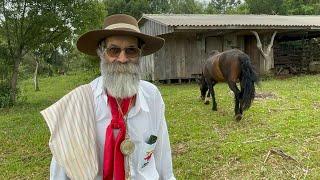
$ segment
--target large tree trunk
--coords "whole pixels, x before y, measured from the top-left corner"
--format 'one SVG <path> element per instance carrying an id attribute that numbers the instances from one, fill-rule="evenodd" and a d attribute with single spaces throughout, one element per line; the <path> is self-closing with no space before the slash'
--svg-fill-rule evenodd
<path id="1" fill-rule="evenodd" d="M 18 57 L 14 59 L 14 66 L 12 75 L 10 84 L 11 86 L 11 92 L 10 99 L 12 103 L 15 103 L 16 102 L 17 90 L 17 83 L 18 79 L 19 67 L 22 57 L 20 56 L 16 56 Z"/>
<path id="2" fill-rule="evenodd" d="M 263 47 L 263 46 L 260 40 L 259 34 L 255 31 L 251 31 L 254 35 L 256 37 L 257 43 L 257 47 L 263 57 L 263 67 L 261 70 L 262 72 L 260 73 L 270 73 L 270 71 L 273 67 L 274 69 L 274 65 L 273 48 L 274 40 L 277 33 L 277 31 L 274 31 L 273 35 L 271 37 L 270 44 L 269 42 L 268 46 Z"/>
<path id="3" fill-rule="evenodd" d="M 38 73 L 39 63 L 37 59 L 35 60 L 36 62 L 36 68 L 34 74 L 34 80 L 33 78 L 34 82 L 34 85 L 35 91 L 39 91 L 40 90 L 39 87 L 38 76 L 37 78 Z"/>

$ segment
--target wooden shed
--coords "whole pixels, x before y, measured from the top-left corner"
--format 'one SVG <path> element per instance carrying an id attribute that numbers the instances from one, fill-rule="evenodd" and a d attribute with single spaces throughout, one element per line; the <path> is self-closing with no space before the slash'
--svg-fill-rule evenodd
<path id="1" fill-rule="evenodd" d="M 261 75 L 267 72 L 276 65 L 282 66 L 281 63 L 285 63 L 284 68 L 290 63 L 291 59 L 298 59 L 299 62 L 307 59 L 307 53 L 303 52 L 305 48 L 306 43 L 312 44 L 311 40 L 320 36 L 320 16 L 289 16 L 267 15 L 212 15 L 194 14 L 190 15 L 166 14 L 145 14 L 139 21 L 140 30 L 144 33 L 151 35 L 163 37 L 166 41 L 164 47 L 159 51 L 151 55 L 142 58 L 143 78 L 155 81 L 167 80 L 165 81 L 176 80 L 191 79 L 200 74 L 202 65 L 210 51 L 215 50 L 223 51 L 234 48 L 240 49 L 247 53 L 250 57 L 252 62 Z M 300 41 L 302 49 L 298 54 L 290 56 L 293 51 L 281 42 Z M 268 65 L 262 51 L 267 51 L 270 41 L 274 44 L 274 49 L 276 53 L 271 48 L 271 60 Z M 257 40 L 261 42 L 262 48 L 257 48 Z M 318 57 L 315 55 L 311 57 L 316 61 Z M 273 43 L 272 36 L 275 36 Z"/>

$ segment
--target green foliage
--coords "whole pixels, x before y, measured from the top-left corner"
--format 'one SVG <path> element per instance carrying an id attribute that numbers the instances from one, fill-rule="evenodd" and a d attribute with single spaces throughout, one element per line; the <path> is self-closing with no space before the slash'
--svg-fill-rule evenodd
<path id="1" fill-rule="evenodd" d="M 241 5 L 242 12 L 254 14 L 268 14 L 289 15 L 319 15 L 320 13 L 320 2 L 317 0 L 307 0 L 309 1 L 303 0 L 245 0 L 245 4 Z"/>
<path id="2" fill-rule="evenodd" d="M 12 92 L 11 92 L 9 84 L 5 81 L 0 81 L 0 108 L 7 107 L 9 107 L 13 105 L 13 103 L 11 99 L 10 100 L 10 96 Z"/>
<path id="3" fill-rule="evenodd" d="M 282 15 L 286 14 L 286 10 L 284 6 L 285 2 L 285 0 L 245 0 L 245 2 L 247 5 L 249 12 L 253 14 L 275 14 Z"/>
<path id="4" fill-rule="evenodd" d="M 319 15 L 320 13 L 320 2 L 317 0 L 307 0 L 309 1 L 301 0 L 286 0 L 286 3 L 287 13 L 291 15 Z"/>
<path id="5" fill-rule="evenodd" d="M 149 13 L 151 9 L 150 9 L 148 0 L 105 0 L 106 6 L 108 13 L 108 15 L 119 14 L 127 14 L 131 15 L 137 19 L 139 19 L 142 15 L 142 13 Z"/>
<path id="6" fill-rule="evenodd" d="M 143 15 L 141 14 L 156 13 L 165 13 L 186 14 L 190 14 L 203 13 L 204 11 L 204 5 L 199 2 L 195 0 L 186 0 L 182 1 L 178 0 L 169 0 L 171 1 L 165 0 L 105 0 L 106 5 L 109 15 L 123 13 L 131 15 L 138 19 Z"/>
<path id="7" fill-rule="evenodd" d="M 241 3 L 241 1 L 239 0 L 211 0 L 206 9 L 206 13 L 213 14 L 232 14 L 236 9 Z"/>
<path id="8" fill-rule="evenodd" d="M 198 1 L 192 0 L 187 0 L 183 1 L 177 0 L 171 0 L 170 2 L 171 8 L 170 13 L 181 14 L 196 14 L 203 13 L 204 11 L 204 9 L 203 4 L 199 3 Z"/>
<path id="9" fill-rule="evenodd" d="M 48 63 L 53 66 L 63 66 L 64 56 L 69 53 L 74 47 L 75 38 L 80 34 L 90 29 L 101 26 L 102 20 L 106 14 L 104 4 L 99 0 L 85 1 L 81 0 L 73 1 L 66 0 L 54 1 L 50 0 L 30 1 L 0 0 L 0 49 L 5 49 L 6 58 L 0 56 L 7 68 L 10 68 L 8 78 L 11 80 L 10 85 L 13 95 L 11 100 L 15 101 L 16 88 L 20 69 L 19 67 L 23 60 L 26 54 L 33 56 L 38 63 Z"/>

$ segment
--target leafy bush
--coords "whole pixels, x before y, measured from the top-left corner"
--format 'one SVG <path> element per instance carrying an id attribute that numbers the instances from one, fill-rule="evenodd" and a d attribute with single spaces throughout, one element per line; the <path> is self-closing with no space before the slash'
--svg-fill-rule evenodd
<path id="1" fill-rule="evenodd" d="M 10 98 L 11 94 L 11 92 L 9 84 L 5 82 L 0 82 L 0 108 L 8 107 L 13 105 L 13 103 Z"/>

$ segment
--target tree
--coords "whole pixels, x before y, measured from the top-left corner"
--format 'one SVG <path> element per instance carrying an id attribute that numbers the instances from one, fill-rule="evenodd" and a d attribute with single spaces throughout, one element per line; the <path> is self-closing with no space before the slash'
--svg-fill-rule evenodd
<path id="1" fill-rule="evenodd" d="M 239 0 L 211 0 L 206 9 L 206 13 L 213 14 L 224 14 L 232 12 L 241 4 L 241 1 Z"/>
<path id="2" fill-rule="evenodd" d="M 105 2 L 107 9 L 109 15 L 116 14 L 127 14 L 132 16 L 138 19 L 142 16 L 143 13 L 150 13 L 151 11 L 150 5 L 148 0 L 105 0 Z M 155 4 L 152 5 L 155 6 Z"/>
<path id="3" fill-rule="evenodd" d="M 257 47 L 262 56 L 263 56 L 264 60 L 264 67 L 263 71 L 265 72 L 269 72 L 271 68 L 274 68 L 273 50 L 273 46 L 275 37 L 277 33 L 275 30 L 271 37 L 270 43 L 266 46 L 263 47 L 263 44 L 266 44 L 266 42 L 261 43 L 261 41 L 259 35 L 256 31 L 251 31 L 252 34 L 256 37 L 257 43 Z"/>
<path id="4" fill-rule="evenodd" d="M 284 15 L 287 13 L 286 9 L 284 5 L 285 4 L 285 0 L 245 0 L 245 4 L 247 5 L 248 11 L 249 13 L 254 14 L 271 14 L 276 15 L 274 14 L 280 15 Z"/>
<path id="5" fill-rule="evenodd" d="M 151 13 L 159 14 L 164 13 L 168 13 L 170 9 L 170 5 L 168 0 L 152 0 L 149 2 L 150 12 Z"/>
<path id="6" fill-rule="evenodd" d="M 287 15 L 316 15 L 320 14 L 320 4 L 319 0 L 245 0 L 245 4 L 241 5 L 242 12 L 244 12 L 254 14 L 268 14 Z"/>
<path id="7" fill-rule="evenodd" d="M 184 1 L 178 0 L 105 0 L 106 5 L 109 15 L 123 13 L 131 15 L 138 19 L 142 16 L 143 12 L 145 14 L 151 13 L 155 14 L 162 13 L 189 14 L 204 13 L 204 5 L 201 3 L 195 0 L 182 0 Z"/>
<path id="8" fill-rule="evenodd" d="M 303 0 L 285 0 L 285 6 L 287 10 L 287 14 L 294 15 L 319 15 L 320 13 L 320 1 L 318 0 L 307 0 L 309 1 Z"/>
<path id="9" fill-rule="evenodd" d="M 18 0 L 0 0 L 0 37 L 5 41 L 4 45 L 8 55 L 7 64 L 11 65 L 10 89 L 12 91 L 10 99 L 15 103 L 17 92 L 17 84 L 19 71 L 19 67 L 25 55 L 44 44 L 53 44 L 58 47 L 60 43 L 67 41 L 72 37 L 74 37 L 90 27 L 94 27 L 100 26 L 105 13 L 104 5 L 100 1 L 96 0 L 89 1 L 81 0 L 72 1 L 66 0 L 40 0 L 36 1 Z"/>
<path id="10" fill-rule="evenodd" d="M 183 0 L 185 1 L 177 0 L 170 0 L 169 6 L 170 4 L 170 8 L 169 12 L 171 13 L 180 14 L 196 14 L 203 13 L 204 11 L 204 6 L 200 2 L 193 0 Z"/>

